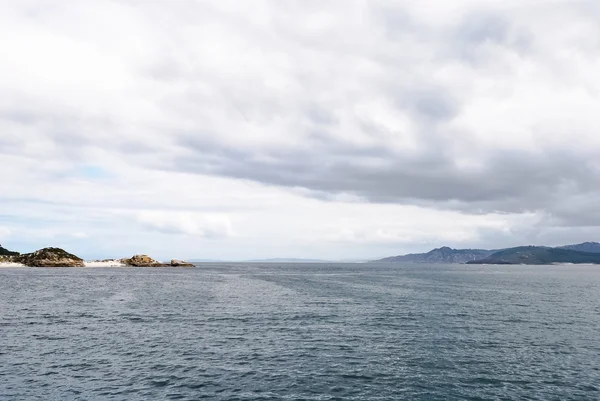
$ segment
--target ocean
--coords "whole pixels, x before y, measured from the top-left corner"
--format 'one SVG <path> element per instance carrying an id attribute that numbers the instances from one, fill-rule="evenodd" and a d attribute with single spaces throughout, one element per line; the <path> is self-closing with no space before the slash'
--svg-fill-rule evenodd
<path id="1" fill-rule="evenodd" d="M 600 266 L 507 266 L 359 264 L 256 264 L 200 264 L 195 268 L 130 268 L 0 269 L 0 400 L 470 400 L 600 400 Z"/>

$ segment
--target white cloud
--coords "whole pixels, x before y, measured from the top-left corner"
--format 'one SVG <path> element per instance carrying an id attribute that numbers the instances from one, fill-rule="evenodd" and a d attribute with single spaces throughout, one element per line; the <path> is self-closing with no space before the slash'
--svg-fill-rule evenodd
<path id="1" fill-rule="evenodd" d="M 69 235 L 72 236 L 72 237 L 82 239 L 89 238 L 89 237 L 86 233 L 82 232 L 74 232 Z"/>
<path id="2" fill-rule="evenodd" d="M 9 238 L 12 233 L 12 231 L 8 228 L 0 226 L 0 240 L 4 240 L 8 238 Z"/>
<path id="3" fill-rule="evenodd" d="M 170 258 L 171 249 L 182 256 L 226 258 L 277 256 L 358 257 L 391 254 L 445 244 L 491 247 L 516 242 L 574 242 L 589 237 L 600 224 L 598 178 L 600 141 L 595 129 L 600 123 L 600 29 L 595 18 L 600 10 L 597 2 L 479 1 L 280 2 L 267 0 L 248 3 L 230 0 L 193 2 L 86 1 L 29 1 L 0 3 L 0 168 L 3 172 L 0 194 L 0 219 L 12 232 L 3 236 L 25 249 L 55 241 L 98 257 L 137 252 L 141 246 Z M 97 176 L 84 169 L 94 165 Z"/>
<path id="4" fill-rule="evenodd" d="M 229 218 L 225 215 L 211 214 L 202 214 L 186 212 L 156 211 L 142 211 L 137 214 L 136 218 L 143 226 L 167 234 L 180 234 L 211 239 L 220 239 L 232 236 L 233 232 Z"/>

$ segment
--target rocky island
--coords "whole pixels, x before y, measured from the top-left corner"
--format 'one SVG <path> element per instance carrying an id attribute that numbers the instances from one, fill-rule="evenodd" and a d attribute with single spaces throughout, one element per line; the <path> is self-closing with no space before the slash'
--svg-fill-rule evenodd
<path id="1" fill-rule="evenodd" d="M 114 259 L 107 259 L 100 261 L 85 262 L 83 259 L 60 248 L 50 247 L 41 249 L 31 253 L 23 254 L 9 250 L 0 246 L 0 265 L 7 267 L 27 266 L 28 267 L 195 267 L 192 263 L 175 259 L 172 259 L 170 263 L 163 263 L 153 259 L 147 255 L 135 255 L 130 258 Z"/>
<path id="2" fill-rule="evenodd" d="M 83 259 L 77 256 L 67 252 L 62 249 L 50 247 L 38 250 L 34 252 L 13 257 L 13 261 L 31 267 L 86 267 Z"/>
<path id="3" fill-rule="evenodd" d="M 134 255 L 133 257 L 121 259 L 122 263 L 127 266 L 138 267 L 193 267 L 194 265 L 187 262 L 174 259 L 169 263 L 162 263 L 157 261 L 153 259 L 147 255 Z"/>

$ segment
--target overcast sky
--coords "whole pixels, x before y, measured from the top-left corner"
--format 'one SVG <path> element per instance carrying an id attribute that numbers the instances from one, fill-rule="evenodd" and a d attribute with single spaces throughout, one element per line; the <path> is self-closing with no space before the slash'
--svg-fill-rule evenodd
<path id="1" fill-rule="evenodd" d="M 235 259 L 278 257 L 361 259 L 424 251 L 438 246 L 495 248 L 523 244 L 555 245 L 600 239 L 600 1 L 517 0 L 363 1 L 282 0 L 262 1 L 21 0 L 0 2 L 0 244 L 24 252 L 53 244 L 87 258 L 120 257 L 143 252 L 155 257 Z"/>

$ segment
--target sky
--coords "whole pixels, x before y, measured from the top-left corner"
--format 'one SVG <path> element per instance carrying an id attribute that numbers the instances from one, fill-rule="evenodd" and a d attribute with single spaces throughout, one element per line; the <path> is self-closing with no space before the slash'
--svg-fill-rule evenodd
<path id="1" fill-rule="evenodd" d="M 421 251 L 444 245 L 460 248 L 497 248 L 527 244 L 559 245 L 600 239 L 600 2 L 593 0 L 444 1 L 260 0 L 155 1 L 127 0 L 52 1 L 26 0 L 0 2 L 0 245 L 26 253 L 45 246 L 59 246 L 88 259 L 147 253 L 156 258 L 194 258 L 236 260 L 279 257 L 338 259 L 368 259 Z"/>

